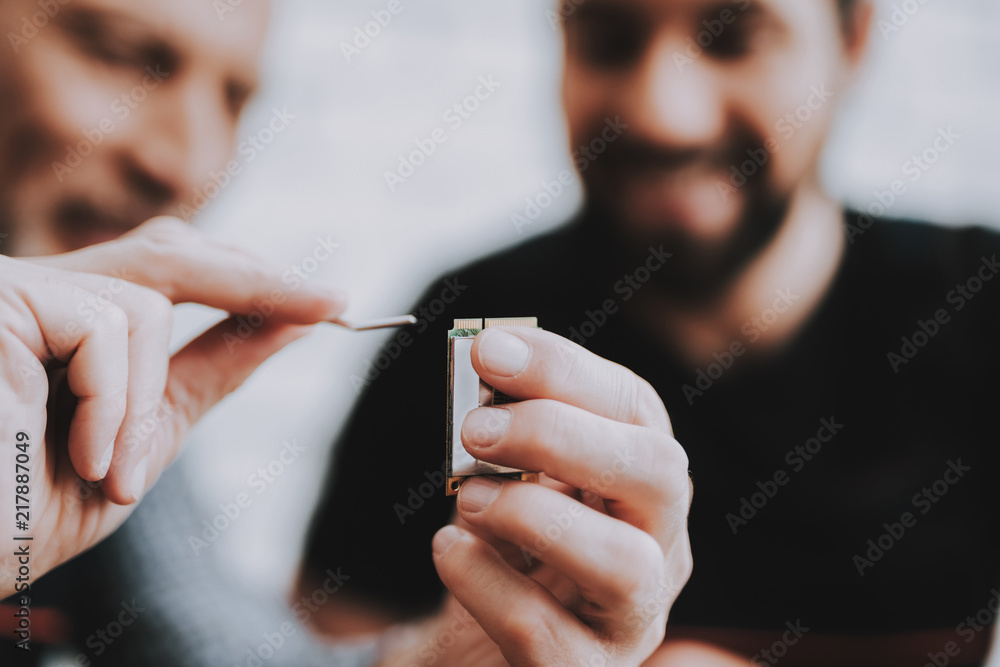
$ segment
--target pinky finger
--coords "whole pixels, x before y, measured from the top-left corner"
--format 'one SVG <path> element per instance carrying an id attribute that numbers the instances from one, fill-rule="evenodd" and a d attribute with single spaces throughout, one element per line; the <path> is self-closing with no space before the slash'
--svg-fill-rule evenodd
<path id="1" fill-rule="evenodd" d="M 533 579 L 511 567 L 493 547 L 470 533 L 455 526 L 445 526 L 434 536 L 433 545 L 435 566 L 442 581 L 458 601 L 477 621 L 498 646 L 510 664 L 527 665 L 557 664 L 594 642 L 589 629 L 545 588 Z"/>

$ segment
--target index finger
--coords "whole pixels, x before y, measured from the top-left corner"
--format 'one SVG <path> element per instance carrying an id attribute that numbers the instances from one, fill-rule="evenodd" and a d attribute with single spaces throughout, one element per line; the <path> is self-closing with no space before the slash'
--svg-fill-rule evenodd
<path id="1" fill-rule="evenodd" d="M 169 298 L 174 304 L 192 302 L 239 314 L 259 313 L 265 318 L 273 316 L 288 323 L 307 324 L 338 317 L 346 307 L 346 292 L 301 272 L 259 258 L 245 251 L 219 243 L 177 219 L 162 217 L 152 219 L 117 240 L 52 257 L 30 258 L 32 262 L 74 271 L 107 275 L 154 289 Z M 335 244 L 322 238 L 324 246 L 315 248 L 313 254 L 324 253 L 327 258 Z"/>
<path id="2" fill-rule="evenodd" d="M 559 401 L 618 422 L 653 428 L 673 436 L 670 420 L 659 396 L 647 382 L 623 366 L 599 357 L 582 347 L 553 333 L 526 327 L 489 327 L 478 334 L 472 348 L 472 362 L 476 371 L 484 381 L 508 395 L 520 399 L 544 398 Z"/>

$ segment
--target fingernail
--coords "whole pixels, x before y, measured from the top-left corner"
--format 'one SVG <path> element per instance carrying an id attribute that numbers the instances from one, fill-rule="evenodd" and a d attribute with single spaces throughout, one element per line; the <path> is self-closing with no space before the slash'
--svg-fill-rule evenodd
<path id="1" fill-rule="evenodd" d="M 98 470 L 100 479 L 104 479 L 108 472 L 113 457 L 114 449 L 114 441 L 112 441 L 106 448 L 99 463 Z"/>
<path id="2" fill-rule="evenodd" d="M 479 359 L 481 363 L 488 371 L 497 375 L 507 377 L 515 375 L 520 372 L 526 367 L 530 357 L 530 349 L 527 343 L 518 337 L 499 330 L 493 330 L 483 334 L 479 348 Z"/>
<path id="3" fill-rule="evenodd" d="M 471 513 L 481 512 L 489 506 L 499 494 L 501 487 L 501 482 L 488 477 L 474 477 L 463 484 L 459 493 L 459 503 L 462 510 Z"/>
<path id="4" fill-rule="evenodd" d="M 508 409 L 481 407 L 468 413 L 463 423 L 461 432 L 463 442 L 478 448 L 490 446 L 496 442 L 507 432 L 511 419 L 511 413 Z"/>
<path id="5" fill-rule="evenodd" d="M 133 471 L 130 479 L 129 490 L 134 500 L 138 501 L 144 493 L 146 488 L 146 481 L 149 460 L 148 462 L 148 456 L 141 460 Z"/>
<path id="6" fill-rule="evenodd" d="M 432 539 L 432 550 L 435 555 L 440 555 L 446 552 L 461 536 L 459 529 L 449 525 L 439 530 Z"/>

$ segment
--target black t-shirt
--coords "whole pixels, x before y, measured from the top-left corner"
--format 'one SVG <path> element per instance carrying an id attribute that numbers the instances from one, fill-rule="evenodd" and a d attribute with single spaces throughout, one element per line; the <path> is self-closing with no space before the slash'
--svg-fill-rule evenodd
<path id="1" fill-rule="evenodd" d="M 689 524 L 695 567 L 671 614 L 671 624 L 774 629 L 798 618 L 816 632 L 867 633 L 954 627 L 999 596 L 1000 540 L 995 510 L 1000 477 L 996 456 L 1000 313 L 1000 235 L 979 228 L 945 229 L 919 223 L 877 221 L 860 235 L 857 217 L 845 216 L 854 231 L 834 283 L 821 304 L 791 342 L 765 360 L 753 354 L 727 356 L 722 348 L 715 363 L 695 370 L 679 363 L 622 311 L 600 315 L 609 299 L 620 307 L 632 288 L 598 275 L 607 241 L 588 225 L 577 224 L 459 270 L 433 286 L 421 301 L 420 325 L 398 334 L 354 383 L 367 386 L 337 450 L 329 493 L 315 518 L 307 552 L 307 566 L 317 571 L 338 567 L 352 578 L 343 591 L 412 612 L 431 610 L 443 592 L 431 560 L 431 535 L 449 520 L 454 505 L 441 486 L 445 436 L 446 334 L 454 318 L 537 316 L 541 327 L 584 343 L 592 352 L 630 368 L 655 386 L 670 414 L 677 439 L 686 448 L 696 488 Z M 758 330 L 773 323 L 796 290 L 792 284 L 775 295 L 774 308 L 747 322 L 735 343 L 752 352 Z"/>

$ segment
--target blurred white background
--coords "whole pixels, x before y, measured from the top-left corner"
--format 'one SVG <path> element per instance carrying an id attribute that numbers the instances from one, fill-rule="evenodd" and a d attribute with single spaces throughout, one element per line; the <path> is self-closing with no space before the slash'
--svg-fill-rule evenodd
<path id="1" fill-rule="evenodd" d="M 206 211 L 198 223 L 210 233 L 289 266 L 311 255 L 318 236 L 331 236 L 341 247 L 314 275 L 351 291 L 350 316 L 367 317 L 402 313 L 432 277 L 455 264 L 521 239 L 509 217 L 569 163 L 558 99 L 561 43 L 545 14 L 553 3 L 534 0 L 402 0 L 404 10 L 348 64 L 340 48 L 387 0 L 279 0 L 265 64 L 265 90 L 245 118 L 243 134 L 256 133 L 279 107 L 296 118 Z M 870 70 L 843 109 L 842 120 L 831 141 L 824 170 L 830 191 L 856 205 L 868 206 L 875 190 L 885 190 L 911 156 L 930 145 L 939 127 L 952 126 L 962 139 L 893 207 L 892 214 L 950 223 L 1000 224 L 1000 171 L 996 163 L 1000 93 L 998 82 L 1000 6 L 995 0 L 928 0 L 903 28 L 885 38 L 875 30 Z M 249 492 L 253 504 L 201 555 L 223 560 L 228 570 L 275 591 L 286 591 L 294 575 L 306 526 L 319 493 L 332 441 L 356 395 L 348 376 L 361 372 L 385 335 L 345 332 L 331 326 L 292 346 L 271 361 L 199 426 L 181 463 L 195 480 L 208 521 L 241 492 Z M 390 193 L 383 174 L 436 127 L 447 128 L 448 138 L 406 182 Z M 450 131 L 441 114 L 474 90 L 479 76 L 491 76 L 502 85 L 458 130 Z M 283 441 L 294 439 L 307 450 L 261 494 L 247 479 L 279 455 Z M 578 188 L 559 197 L 530 231 L 541 232 L 566 219 L 580 203 Z M 182 312 L 175 331 L 180 341 L 219 315 L 191 308 Z M 884 2 L 877 17 L 888 18 L 893 2 Z"/>

